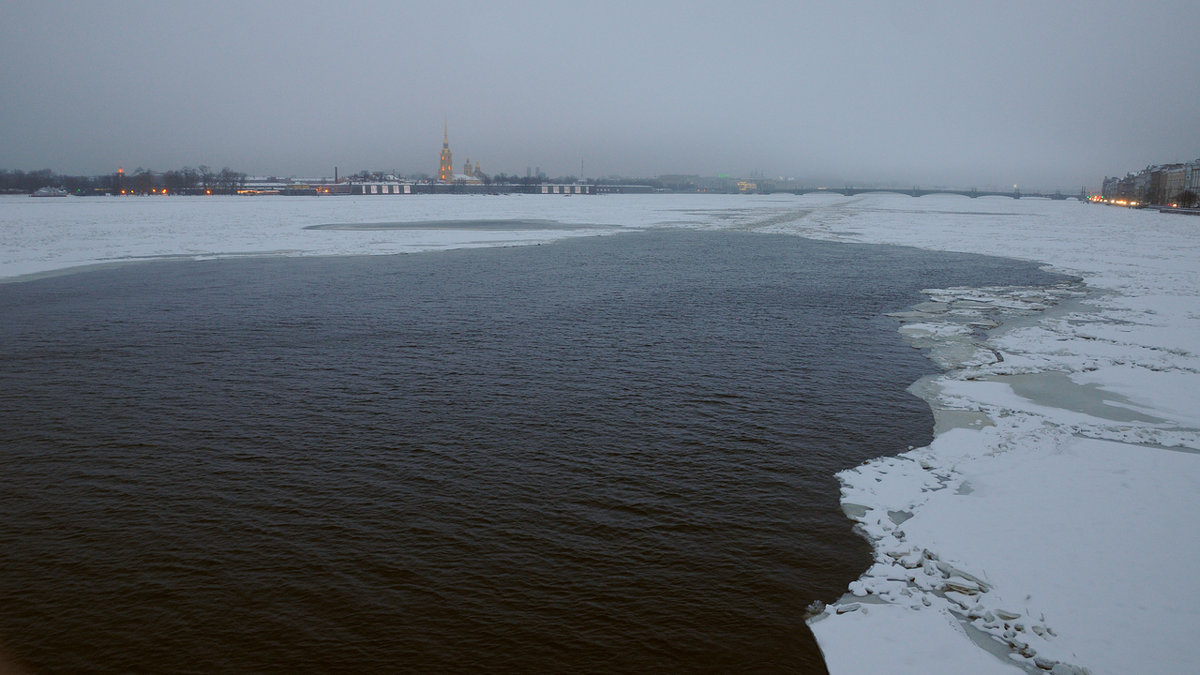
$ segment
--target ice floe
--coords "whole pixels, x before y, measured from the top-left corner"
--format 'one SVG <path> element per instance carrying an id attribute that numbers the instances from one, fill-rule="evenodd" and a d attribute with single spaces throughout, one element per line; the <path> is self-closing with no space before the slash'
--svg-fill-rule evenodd
<path id="1" fill-rule="evenodd" d="M 875 564 L 810 622 L 833 673 L 916 672 L 1200 673 L 1200 589 L 1194 563 L 1200 550 L 1195 522 L 1200 464 L 1200 230 L 1158 214 L 1060 202 L 1016 202 L 1007 207 L 1021 218 L 973 217 L 941 199 L 921 204 L 883 196 L 844 202 L 789 226 L 789 231 L 822 238 L 911 245 L 937 249 L 998 254 L 1040 261 L 1082 280 L 1047 289 L 930 289 L 927 302 L 898 316 L 905 336 L 947 371 L 912 387 L 933 406 L 937 427 L 932 445 L 872 461 L 840 474 L 845 511 L 875 548 Z M 874 601 L 870 614 L 837 612 L 842 604 Z M 990 660 L 967 662 L 966 645 L 977 645 Z M 912 513 L 900 524 L 892 514 Z"/>

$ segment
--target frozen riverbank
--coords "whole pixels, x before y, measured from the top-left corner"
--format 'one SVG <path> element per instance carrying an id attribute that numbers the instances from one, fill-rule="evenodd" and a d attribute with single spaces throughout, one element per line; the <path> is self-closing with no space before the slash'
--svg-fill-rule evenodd
<path id="1" fill-rule="evenodd" d="M 1200 669 L 1200 647 L 1192 637 L 1200 626 L 1200 589 L 1192 562 L 1200 551 L 1194 522 L 1200 469 L 1200 237 L 1190 221 L 1157 214 L 1070 203 L 928 200 L 883 195 L 834 203 L 785 229 L 808 236 L 995 254 L 1042 261 L 1085 282 L 1040 293 L 1003 289 L 930 291 L 930 302 L 905 316 L 903 331 L 915 344 L 927 347 L 947 372 L 914 387 L 934 407 L 938 433 L 933 444 L 841 473 L 843 506 L 875 547 L 875 564 L 844 597 L 810 622 L 833 672 L 1030 672 L 1189 673 Z"/>

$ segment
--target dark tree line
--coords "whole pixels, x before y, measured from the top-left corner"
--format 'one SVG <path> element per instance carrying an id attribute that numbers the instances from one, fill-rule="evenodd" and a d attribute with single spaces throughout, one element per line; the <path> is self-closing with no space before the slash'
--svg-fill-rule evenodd
<path id="1" fill-rule="evenodd" d="M 232 194 L 245 185 L 246 174 L 232 170 L 227 167 L 215 172 L 205 165 L 196 168 L 186 167 L 181 169 L 158 172 L 140 167 L 130 173 L 119 172 L 96 176 L 72 176 L 55 173 L 49 169 L 33 171 L 9 170 L 0 170 L 0 193 L 16 194 L 31 193 L 45 186 L 63 187 L 70 193 L 80 195 L 115 194 Z"/>
<path id="2" fill-rule="evenodd" d="M 38 171 L 0 170 L 0 193 L 19 194 L 28 194 L 46 186 L 58 186 L 78 194 L 90 194 L 98 187 L 102 185 L 101 177 L 75 176 L 59 175 L 48 169 L 36 170 Z"/>
<path id="3" fill-rule="evenodd" d="M 162 193 L 187 194 L 232 194 L 245 185 L 246 174 L 232 170 L 226 167 L 216 173 L 204 164 L 194 169 L 190 167 L 158 173 L 148 169 L 139 168 L 130 175 L 114 174 L 112 193 L 117 194 L 127 193 L 140 194 Z"/>

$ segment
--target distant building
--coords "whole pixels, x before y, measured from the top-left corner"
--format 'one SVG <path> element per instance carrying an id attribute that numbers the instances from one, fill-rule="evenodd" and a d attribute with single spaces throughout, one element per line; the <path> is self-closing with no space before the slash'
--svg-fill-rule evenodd
<path id="1" fill-rule="evenodd" d="M 452 155 L 448 141 L 448 121 L 444 121 L 444 137 L 443 146 L 441 151 L 439 167 L 437 175 L 437 180 L 445 182 L 453 180 L 453 166 Z"/>
<path id="2" fill-rule="evenodd" d="M 1164 204 L 1176 201 L 1178 197 L 1185 189 L 1187 172 L 1184 164 L 1175 164 L 1162 167 L 1161 189 L 1152 201 L 1158 204 Z"/>
<path id="3" fill-rule="evenodd" d="M 478 161 L 472 168 L 469 157 L 464 165 L 462 173 L 454 173 L 452 155 L 448 141 L 448 123 L 444 123 L 444 135 L 443 146 L 441 151 L 437 176 L 438 182 L 449 183 L 482 184 L 482 175 Z"/>
<path id="4" fill-rule="evenodd" d="M 1200 193 L 1200 158 L 1192 162 L 1149 166 L 1136 173 L 1130 173 L 1123 177 L 1105 177 L 1101 193 L 1102 197 L 1109 202 L 1140 205 L 1145 204 L 1169 204 L 1175 202 L 1185 192 Z"/>

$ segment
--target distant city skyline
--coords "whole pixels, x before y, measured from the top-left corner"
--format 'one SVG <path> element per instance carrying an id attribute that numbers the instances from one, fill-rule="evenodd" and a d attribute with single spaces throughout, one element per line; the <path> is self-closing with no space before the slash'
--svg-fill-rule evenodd
<path id="1" fill-rule="evenodd" d="M 1154 163 L 1190 161 L 1200 157 L 1200 53 L 1194 38 L 1200 7 L 1192 1 L 967 4 L 951 2 L 747 2 L 736 6 L 700 7 L 683 1 L 593 4 L 448 2 L 420 5 L 368 2 L 332 9 L 324 3 L 288 2 L 162 4 L 149 2 L 79 3 L 50 0 L 7 7 L 0 29 L 0 88 L 7 93 L 0 109 L 0 168 L 97 175 L 123 168 L 231 167 L 251 174 L 328 175 L 334 168 L 433 174 L 443 124 L 448 118 L 456 146 L 491 173 L 521 173 L 535 165 L 551 176 L 646 176 L 671 174 L 787 176 L 810 182 L 1076 189 Z"/>

